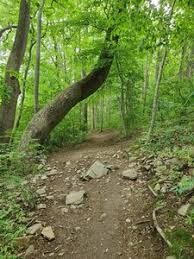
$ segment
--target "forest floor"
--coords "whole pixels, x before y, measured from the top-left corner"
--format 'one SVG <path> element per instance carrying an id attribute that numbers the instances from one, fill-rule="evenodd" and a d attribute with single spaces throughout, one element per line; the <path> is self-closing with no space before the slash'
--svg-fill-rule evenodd
<path id="1" fill-rule="evenodd" d="M 47 192 L 40 198 L 39 203 L 46 205 L 44 209 L 35 209 L 34 214 L 33 223 L 39 222 L 44 226 L 51 226 L 56 238 L 50 242 L 40 235 L 34 236 L 30 243 L 34 246 L 35 251 L 29 258 L 61 258 L 68 259 L 72 258 L 79 259 L 106 259 L 110 258 L 137 259 L 159 259 L 165 258 L 166 252 L 166 247 L 154 227 L 152 217 L 152 212 L 154 208 L 154 197 L 147 187 L 147 176 L 139 171 L 137 180 L 133 181 L 121 178 L 121 173 L 130 167 L 134 167 L 138 170 L 135 163 L 130 163 L 126 157 L 124 150 L 128 148 L 133 142 L 133 140 L 120 140 L 116 132 L 110 131 L 104 133 L 92 134 L 83 143 L 70 147 L 63 148 L 49 155 L 47 163 L 47 167 L 58 172 L 47 178 L 43 177 L 36 182 L 36 188 L 44 188 Z M 107 165 L 113 165 L 114 170 L 102 178 L 83 182 L 80 178 L 80 173 L 86 171 L 97 159 Z M 72 191 L 78 191 L 84 189 L 87 193 L 87 197 L 82 205 L 76 206 L 67 206 L 65 202 L 66 195 Z"/>

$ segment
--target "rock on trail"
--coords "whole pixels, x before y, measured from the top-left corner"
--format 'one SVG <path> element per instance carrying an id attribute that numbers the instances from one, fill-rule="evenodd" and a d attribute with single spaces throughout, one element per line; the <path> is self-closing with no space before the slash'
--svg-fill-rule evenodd
<path id="1" fill-rule="evenodd" d="M 74 191 L 68 194 L 66 198 L 66 205 L 78 205 L 82 203 L 83 203 L 84 199 L 85 195 L 86 197 L 86 192 L 83 190 L 76 192 Z"/>
<path id="2" fill-rule="evenodd" d="M 122 173 L 122 177 L 125 179 L 132 180 L 136 180 L 138 177 L 137 171 L 133 168 L 129 168 L 131 169 L 126 170 L 123 172 Z"/>
<path id="3" fill-rule="evenodd" d="M 89 168 L 90 169 L 81 175 L 81 179 L 85 180 L 94 179 L 98 179 L 106 175 L 107 175 L 107 174 L 109 170 L 107 167 L 98 160 L 96 162 L 92 164 L 93 165 Z"/>
<path id="4" fill-rule="evenodd" d="M 50 241 L 54 240 L 55 239 L 55 235 L 51 226 L 47 226 L 49 227 L 44 227 L 41 233 L 43 237 Z"/>

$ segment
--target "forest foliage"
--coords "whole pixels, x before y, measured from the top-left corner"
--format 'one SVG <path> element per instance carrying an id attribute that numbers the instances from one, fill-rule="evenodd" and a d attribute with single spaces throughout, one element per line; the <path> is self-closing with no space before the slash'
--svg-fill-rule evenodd
<path id="1" fill-rule="evenodd" d="M 22 206 L 15 206 L 13 200 L 17 198 L 17 189 L 24 189 L 21 179 L 27 172 L 34 173 L 38 168 L 30 159 L 38 154 L 31 148 L 29 153 L 18 153 L 17 146 L 28 137 L 32 140 L 37 137 L 44 135 L 44 149 L 82 141 L 90 131 L 102 131 L 109 128 L 118 130 L 123 137 L 140 134 L 139 146 L 143 146 L 144 152 L 152 155 L 171 154 L 187 159 L 187 145 L 194 145 L 194 40 L 194 2 L 190 0 L 53 0 L 0 0 L 0 7 L 1 15 L 0 20 L 0 147 L 0 188 L 4 188 L 7 183 L 7 174 L 16 173 L 8 180 L 14 183 L 15 192 L 12 192 L 12 186 L 1 200 L 5 206 L 0 215 L 0 237 L 8 233 L 4 241 L 4 249 L 0 253 L 5 254 L 14 250 L 14 244 L 8 245 L 13 238 L 12 234 L 19 235 L 23 229 L 23 208 L 26 198 L 32 206 L 35 198 L 28 190 L 22 195 Z M 64 100 L 64 108 L 69 99 L 65 97 L 67 90 L 75 88 L 88 80 L 91 71 L 98 72 L 98 76 L 85 87 L 75 91 L 75 98 L 78 94 L 83 101 L 77 101 L 69 107 L 67 113 L 61 115 L 56 124 L 55 118 L 41 117 L 45 114 L 41 112 L 53 109 L 60 104 L 60 93 Z M 14 213 L 22 225 L 18 231 L 12 219 Z M 39 131 L 33 136 L 32 132 L 38 129 L 45 130 L 47 123 L 50 129 L 46 135 Z M 188 188 L 187 179 L 178 190 L 179 194 Z M 82 98 L 82 92 L 91 91 L 95 92 L 86 98 Z M 21 165 L 28 158 L 30 167 L 25 168 Z M 40 151 L 39 141 L 32 144 Z M 10 206 L 10 211 L 6 212 L 7 207 L 6 200 Z M 97 84 L 96 90 L 90 90 Z M 34 129 L 29 132 L 32 124 Z M 98 86 L 97 80 L 101 81 Z"/>

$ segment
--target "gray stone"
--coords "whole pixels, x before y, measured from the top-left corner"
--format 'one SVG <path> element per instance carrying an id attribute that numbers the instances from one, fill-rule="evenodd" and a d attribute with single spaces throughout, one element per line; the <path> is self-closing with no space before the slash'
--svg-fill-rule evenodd
<path id="1" fill-rule="evenodd" d="M 34 235 L 35 234 L 39 231 L 41 231 L 42 227 L 43 226 L 39 223 L 37 223 L 33 225 L 28 228 L 27 227 L 26 233 L 30 235 Z"/>
<path id="2" fill-rule="evenodd" d="M 26 251 L 25 254 L 24 258 L 25 256 L 25 258 L 30 257 L 33 253 L 34 255 L 35 249 L 33 245 L 30 245 Z"/>
<path id="3" fill-rule="evenodd" d="M 46 186 L 45 186 L 41 188 L 36 191 L 37 194 L 40 195 L 45 195 L 46 193 Z"/>
<path id="4" fill-rule="evenodd" d="M 45 197 L 49 200 L 54 200 L 54 196 L 53 195 L 49 195 Z"/>
<path id="5" fill-rule="evenodd" d="M 71 165 L 71 161 L 67 161 L 66 164 L 67 167 Z"/>
<path id="6" fill-rule="evenodd" d="M 43 237 L 50 241 L 54 240 L 55 239 L 55 235 L 53 231 L 51 226 L 47 226 L 49 227 L 44 227 L 41 233 Z"/>
<path id="7" fill-rule="evenodd" d="M 186 216 L 188 213 L 191 207 L 191 204 L 189 203 L 187 204 L 185 204 L 181 206 L 178 210 L 178 214 L 182 216 Z"/>
<path id="8" fill-rule="evenodd" d="M 101 221 L 103 221 L 107 216 L 106 212 L 105 214 L 104 212 L 102 215 L 101 213 L 100 220 Z"/>
<path id="9" fill-rule="evenodd" d="M 87 172 L 85 172 L 81 175 L 81 179 L 86 180 L 93 179 L 97 179 L 102 177 L 106 175 L 107 175 L 108 171 L 109 171 L 107 167 L 98 160 L 96 162 L 92 164 L 92 165 Z"/>
<path id="10" fill-rule="evenodd" d="M 37 207 L 38 210 L 45 209 L 46 209 L 47 205 L 46 207 L 46 204 L 38 204 Z"/>
<path id="11" fill-rule="evenodd" d="M 151 168 L 151 165 L 145 165 L 144 167 L 148 172 Z"/>
<path id="12" fill-rule="evenodd" d="M 125 179 L 132 180 L 136 180 L 138 176 L 138 175 L 135 169 L 131 168 L 131 169 L 126 170 L 122 173 L 122 177 Z"/>
<path id="13" fill-rule="evenodd" d="M 86 192 L 83 190 L 76 192 L 72 192 L 67 195 L 66 198 L 66 204 L 69 205 L 78 205 L 82 203 L 83 203 L 84 197 L 85 195 L 86 197 Z"/>
<path id="14" fill-rule="evenodd" d="M 45 175 L 44 174 L 41 178 L 41 180 L 45 180 L 49 178 Z"/>
<path id="15" fill-rule="evenodd" d="M 47 177 L 51 176 L 54 176 L 58 173 L 56 169 L 53 169 L 45 175 L 49 176 Z"/>
<path id="16" fill-rule="evenodd" d="M 132 163 L 136 161 L 137 159 L 137 157 L 131 157 L 127 160 L 131 163 Z"/>
<path id="17" fill-rule="evenodd" d="M 61 212 L 63 216 L 65 214 L 68 213 L 68 208 L 61 208 Z"/>

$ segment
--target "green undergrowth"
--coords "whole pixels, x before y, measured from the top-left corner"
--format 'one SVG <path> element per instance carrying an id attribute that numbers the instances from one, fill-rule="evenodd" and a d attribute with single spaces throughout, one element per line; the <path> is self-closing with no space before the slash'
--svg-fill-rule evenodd
<path id="1" fill-rule="evenodd" d="M 189 200 L 194 194 L 194 127 L 192 123 L 184 124 L 180 124 L 179 126 L 175 126 L 169 123 L 168 125 L 162 125 L 162 127 L 158 127 L 152 137 L 153 138 L 148 143 L 146 134 L 138 140 L 134 148 L 134 152 L 139 158 L 146 157 L 146 161 L 151 162 L 151 170 L 147 171 L 150 179 L 149 184 L 153 189 L 158 183 L 161 189 L 166 184 L 164 179 L 164 183 L 159 181 L 161 178 L 166 179 L 167 185 L 170 181 L 171 186 L 166 194 L 161 192 L 157 192 L 156 207 L 157 207 L 159 203 L 165 202 L 170 209 L 166 217 L 172 216 L 171 217 L 168 224 L 173 224 L 174 228 L 170 230 L 170 225 L 166 234 L 169 240 L 172 244 L 172 248 L 169 250 L 169 254 L 176 256 L 177 259 L 194 259 L 194 209 L 191 210 L 187 216 L 182 217 L 177 214 L 177 209 L 182 205 L 189 202 Z M 167 165 L 165 161 L 173 161 L 173 160 L 178 162 Z M 160 224 L 165 225 L 167 224 L 161 221 Z"/>
<path id="2" fill-rule="evenodd" d="M 169 239 L 172 244 L 172 248 L 170 250 L 171 254 L 175 255 L 177 259 L 193 259 L 194 257 L 194 240 L 191 233 L 188 231 L 182 228 L 178 228 L 174 230 L 167 233 L 167 235 Z"/>
<path id="3" fill-rule="evenodd" d="M 15 255 L 17 255 L 18 251 L 15 245 L 15 239 L 23 234 L 25 230 L 28 220 L 28 212 L 35 206 L 36 196 L 31 188 L 26 185 L 26 177 L 30 175 L 31 176 L 37 172 L 37 166 L 35 159 L 32 159 L 29 155 L 15 151 L 5 152 L 5 148 L 0 154 L 0 259 L 7 258 L 5 259 L 19 258 Z"/>

